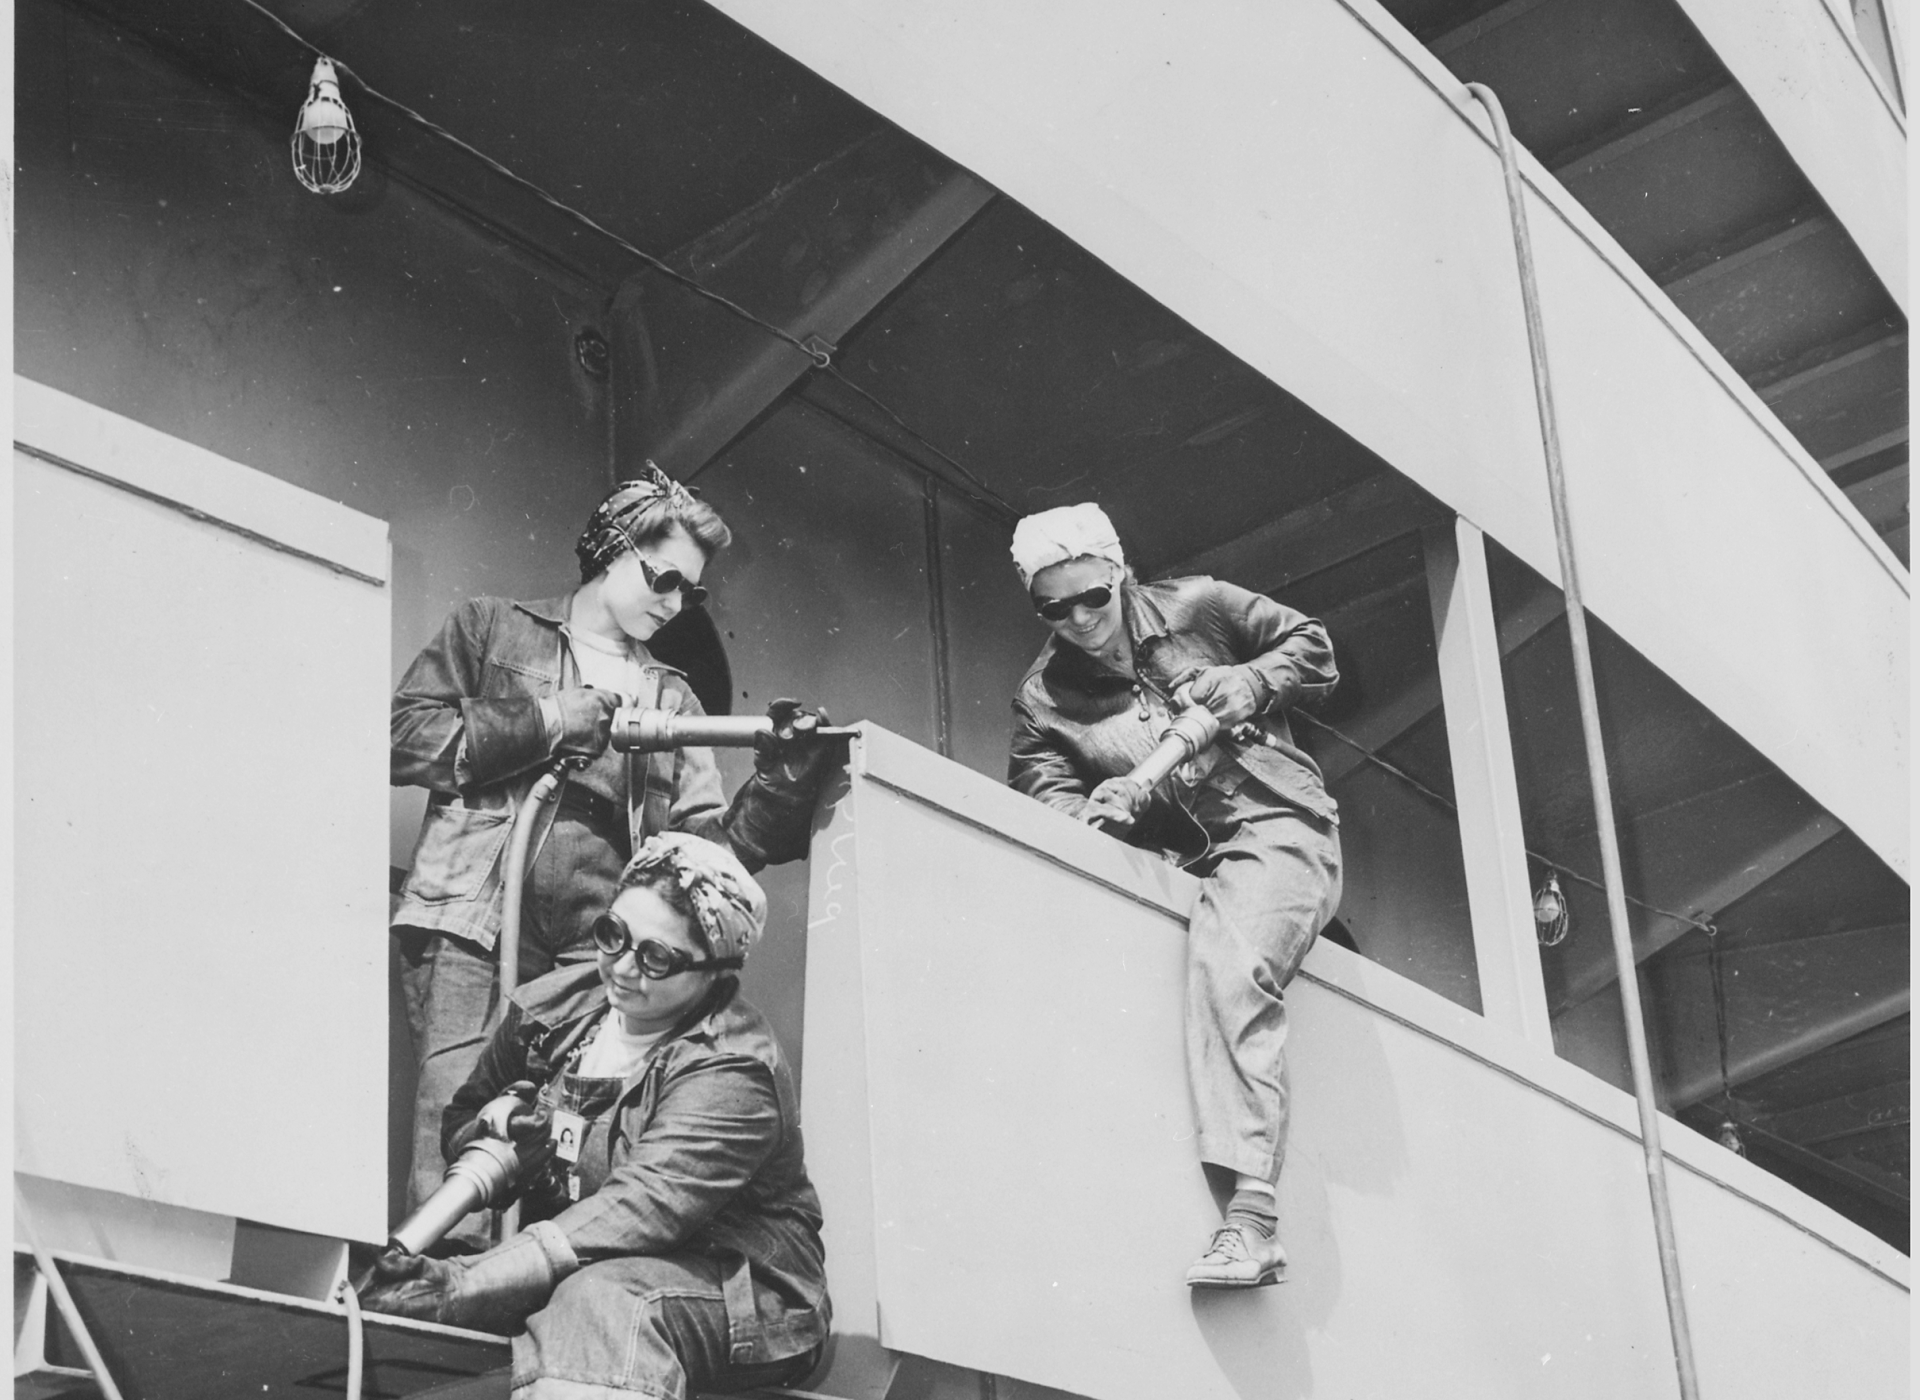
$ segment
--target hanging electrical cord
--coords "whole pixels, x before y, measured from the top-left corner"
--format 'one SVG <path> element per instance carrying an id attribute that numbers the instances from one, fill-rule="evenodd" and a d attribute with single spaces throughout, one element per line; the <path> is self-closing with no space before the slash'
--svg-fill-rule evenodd
<path id="1" fill-rule="evenodd" d="M 579 209 L 573 207 L 400 100 L 373 87 L 343 60 L 328 54 L 256 0 L 240 0 L 317 58 L 327 58 L 338 73 L 347 76 L 368 98 L 392 110 L 485 165 L 489 169 L 559 213 L 599 235 L 679 285 L 771 335 L 807 356 L 815 368 L 825 372 L 876 407 L 912 438 L 948 464 L 995 506 L 1013 515 L 1020 514 L 977 475 L 907 424 L 897 412 L 839 371 L 833 363 L 834 348 L 814 336 L 804 340 L 681 271 L 662 258 L 637 246 Z"/>
<path id="2" fill-rule="evenodd" d="M 570 206 L 405 103 L 371 86 L 348 64 L 320 48 L 256 0 L 241 0 L 314 56 L 328 58 L 334 69 L 350 78 L 367 97 L 403 115 L 412 122 L 481 162 L 486 167 L 568 218 L 597 233 L 677 283 L 763 329 L 803 353 L 819 368 L 828 368 L 832 356 L 823 348 L 811 346 L 776 324 L 763 319 L 740 304 L 708 288 L 655 255 L 645 251 L 581 211 Z"/>
<path id="3" fill-rule="evenodd" d="M 1468 83 L 1465 91 L 1487 111 L 1500 163 L 1516 257 L 1542 446 L 1596 825 L 1631 1076 L 1676 1373 L 1682 1400 L 1698 1400 L 1699 1386 L 1675 1231 L 1625 894 L 1623 874 L 1581 586 L 1578 571 L 1532 243 L 1525 210 L 1525 195 L 1512 134 L 1497 95 L 1484 84 Z"/>
<path id="4" fill-rule="evenodd" d="M 348 1325 L 348 1359 L 343 1400 L 362 1400 L 364 1372 L 364 1324 L 358 1296 L 351 1282 L 343 1277 L 336 1288 L 336 1300 L 343 1304 Z"/>
<path id="5" fill-rule="evenodd" d="M 1355 751 L 1364 759 L 1451 813 L 1458 815 L 1458 807 L 1453 801 L 1420 781 L 1350 736 L 1303 710 L 1297 709 L 1289 712 L 1291 718 L 1303 720 Z M 1602 881 L 1568 867 L 1556 859 L 1524 847 L 1524 854 L 1539 864 L 1576 882 L 1604 893 L 1607 888 Z M 1710 936 L 1715 928 L 1712 924 L 1689 915 L 1667 909 L 1630 895 L 1625 895 L 1627 902 L 1650 913 L 1685 924 Z"/>
<path id="6" fill-rule="evenodd" d="M 1721 1096 L 1725 1118 L 1718 1132 L 1718 1139 L 1722 1145 L 1742 1156 L 1747 1154 L 1741 1136 L 1742 1125 L 1731 1085 L 1729 1063 L 1729 1042 L 1723 962 L 1724 955 L 1717 928 L 1709 924 L 1707 929 L 1709 970 L 1715 1014 Z"/>
<path id="7" fill-rule="evenodd" d="M 893 422 L 898 428 L 950 466 L 986 498 L 981 504 L 990 504 L 1015 519 L 1023 513 L 1003 498 L 974 473 L 912 427 L 893 409 L 869 391 L 845 376 L 835 365 L 822 366 L 827 374 L 872 405 Z"/>

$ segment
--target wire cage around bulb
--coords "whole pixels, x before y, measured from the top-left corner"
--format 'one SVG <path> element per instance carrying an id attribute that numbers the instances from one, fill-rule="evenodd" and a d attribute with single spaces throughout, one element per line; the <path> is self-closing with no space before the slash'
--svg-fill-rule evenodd
<path id="1" fill-rule="evenodd" d="M 1533 911 L 1538 942 L 1544 947 L 1553 947 L 1564 941 L 1569 928 L 1570 912 L 1566 899 L 1557 879 L 1557 873 L 1549 868 L 1545 881 L 1533 894 Z"/>
<path id="2" fill-rule="evenodd" d="M 348 190 L 361 171 L 361 142 L 351 114 L 342 97 L 336 70 L 327 57 L 317 59 L 310 81 L 309 92 L 298 113 L 291 141 L 291 156 L 294 173 L 303 186 L 314 193 L 333 194 Z"/>

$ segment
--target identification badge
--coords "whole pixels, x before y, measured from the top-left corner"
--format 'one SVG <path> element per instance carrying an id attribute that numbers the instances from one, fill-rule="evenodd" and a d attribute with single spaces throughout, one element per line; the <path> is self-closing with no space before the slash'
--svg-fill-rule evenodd
<path id="1" fill-rule="evenodd" d="M 583 1117 L 567 1110 L 555 1109 L 551 1117 L 550 1132 L 557 1158 L 573 1164 L 578 1161 L 587 1123 Z"/>

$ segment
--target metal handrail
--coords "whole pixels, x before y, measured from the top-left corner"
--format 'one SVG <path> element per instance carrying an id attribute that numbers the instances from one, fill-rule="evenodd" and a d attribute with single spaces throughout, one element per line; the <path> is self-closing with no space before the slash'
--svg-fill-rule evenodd
<path id="1" fill-rule="evenodd" d="M 1518 263 L 1535 390 L 1574 665 L 1577 692 L 1597 826 L 1610 927 L 1626 1030 L 1627 1046 L 1675 1360 L 1682 1400 L 1698 1400 L 1698 1383 L 1674 1229 L 1634 955 L 1584 607 L 1577 574 L 1563 462 L 1547 358 L 1536 273 L 1513 137 L 1496 93 L 1482 83 L 1468 83 L 1467 90 L 1488 111 L 1497 139 Z"/>

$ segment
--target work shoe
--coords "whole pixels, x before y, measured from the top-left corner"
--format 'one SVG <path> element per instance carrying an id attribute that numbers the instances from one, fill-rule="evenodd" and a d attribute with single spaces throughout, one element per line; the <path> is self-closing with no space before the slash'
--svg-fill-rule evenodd
<path id="1" fill-rule="evenodd" d="M 1216 1230 L 1205 1253 L 1188 1269 L 1185 1280 L 1188 1286 L 1203 1288 L 1249 1288 L 1284 1282 L 1287 1263 L 1286 1253 L 1276 1238 L 1262 1236 L 1256 1228 L 1236 1221 L 1230 1221 Z"/>

